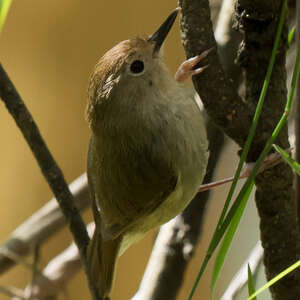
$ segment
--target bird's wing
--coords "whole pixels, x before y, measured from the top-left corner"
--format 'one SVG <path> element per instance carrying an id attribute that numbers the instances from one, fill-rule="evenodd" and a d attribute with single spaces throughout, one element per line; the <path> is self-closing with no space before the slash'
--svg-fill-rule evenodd
<path id="1" fill-rule="evenodd" d="M 115 238 L 136 222 L 145 216 L 152 214 L 168 197 L 175 189 L 178 179 L 178 172 L 175 171 L 170 162 L 164 161 L 165 155 L 157 155 L 154 159 L 152 154 L 146 155 L 143 149 L 138 152 L 134 153 L 134 151 L 128 152 L 128 156 L 120 158 L 117 154 L 115 158 L 110 157 L 108 158 L 99 156 L 92 144 L 90 144 L 88 158 L 88 173 L 91 190 L 94 200 L 96 212 L 94 212 L 95 217 L 101 216 L 101 223 L 103 238 Z"/>
<path id="2" fill-rule="evenodd" d="M 137 223 L 141 224 L 140 227 L 147 227 L 149 226 L 143 223 L 144 218 L 154 213 L 155 210 L 159 208 L 162 204 L 176 188 L 178 177 L 174 174 L 162 174 L 162 177 L 158 177 L 161 181 L 154 184 L 148 183 L 135 189 L 128 198 L 123 197 L 123 209 L 119 205 L 118 209 L 118 213 L 113 216 L 109 221 L 109 218 L 102 229 L 104 236 L 113 237 L 117 236 L 131 227 L 133 227 Z M 159 224 L 153 224 L 154 226 Z"/>

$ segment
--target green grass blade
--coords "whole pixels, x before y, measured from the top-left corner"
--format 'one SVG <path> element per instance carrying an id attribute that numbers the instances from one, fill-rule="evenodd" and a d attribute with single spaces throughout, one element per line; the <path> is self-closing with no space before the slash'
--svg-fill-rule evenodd
<path id="1" fill-rule="evenodd" d="M 3 26 L 5 22 L 6 17 L 11 4 L 12 0 L 0 0 L 0 33 L 1 33 Z"/>
<path id="2" fill-rule="evenodd" d="M 241 201 L 240 196 L 246 193 L 248 187 L 251 183 L 254 178 L 256 173 L 260 167 L 267 154 L 271 148 L 279 133 L 281 129 L 284 125 L 287 119 L 288 114 L 291 108 L 295 92 L 296 84 L 299 76 L 300 66 L 300 40 L 298 46 L 297 56 L 292 78 L 291 87 L 288 97 L 284 113 L 278 123 L 271 136 L 268 140 L 263 151 L 259 157 L 250 175 L 246 181 L 239 194 L 236 201 L 235 201 L 227 215 L 224 221 L 224 224 L 230 222 L 231 216 L 235 213 L 234 211 Z M 297 267 L 293 265 L 285 271 L 281 273 L 272 280 L 266 284 L 264 289 L 272 285 L 273 284 L 288 273 Z M 263 290 L 262 288 L 256 292 L 254 296 L 253 294 L 248 300 L 252 299 L 259 293 Z M 277 278 L 280 278 L 275 281 L 273 281 Z"/>
<path id="3" fill-rule="evenodd" d="M 273 145 L 273 146 L 277 152 L 279 152 L 285 162 L 290 165 L 291 168 L 299 175 L 300 175 L 300 165 L 285 151 L 280 147 L 277 145 Z"/>
<path id="4" fill-rule="evenodd" d="M 248 263 L 248 290 L 249 296 L 250 296 L 255 293 L 255 288 L 254 281 L 250 266 L 249 265 Z M 256 295 L 253 299 L 253 300 L 257 300 Z"/>
<path id="5" fill-rule="evenodd" d="M 258 122 L 262 107 L 270 80 L 275 60 L 277 50 L 284 22 L 284 19 L 287 7 L 287 0 L 284 0 L 282 5 L 281 14 L 276 35 L 273 48 L 271 57 L 266 76 L 258 103 L 257 108 L 253 120 L 251 128 L 243 149 L 236 173 L 227 198 L 222 212 L 212 239 L 208 248 L 207 253 L 201 266 L 198 274 L 188 298 L 190 300 L 192 299 L 197 286 L 204 271 L 213 253 L 220 242 L 229 224 L 228 218 L 225 223 L 223 222 L 227 212 L 235 189 L 239 178 L 242 167 L 245 161 L 251 145 L 255 132 Z M 231 213 L 231 219 L 233 216 Z"/>
<path id="6" fill-rule="evenodd" d="M 291 45 L 292 42 L 294 37 L 295 30 L 295 26 L 294 25 L 290 31 L 289 30 L 288 37 L 288 45 Z"/>
<path id="7" fill-rule="evenodd" d="M 286 105 L 285 110 L 282 116 L 273 132 L 271 136 L 268 140 L 253 169 L 242 188 L 237 197 L 237 198 L 233 204 L 225 218 L 223 223 L 219 230 L 219 235 L 225 232 L 236 212 L 238 208 L 243 200 L 244 195 L 248 193 L 248 188 L 252 185 L 255 177 L 264 160 L 269 152 L 281 129 L 284 125 L 287 119 L 288 114 L 290 110 L 294 96 L 296 84 L 299 76 L 300 64 L 300 43 L 299 41 L 297 56 L 293 74 L 291 86 Z"/>
<path id="8" fill-rule="evenodd" d="M 213 294 L 214 288 L 218 277 L 224 264 L 225 259 L 230 247 L 232 241 L 239 224 L 247 203 L 250 195 L 253 188 L 254 183 L 252 183 L 252 184 L 248 189 L 237 209 L 235 214 L 232 219 L 229 226 L 219 251 L 215 260 L 212 276 L 211 287 L 211 294 Z"/>
<path id="9" fill-rule="evenodd" d="M 234 192 L 244 163 L 246 160 L 251 144 L 253 140 L 260 116 L 271 78 L 272 73 L 279 44 L 284 23 L 284 21 L 287 9 L 287 0 L 284 0 L 282 5 L 280 17 L 276 34 L 272 51 L 266 74 L 262 89 L 259 98 L 258 102 L 251 126 L 245 143 L 243 149 L 237 169 L 229 192 L 226 200 L 217 228 L 223 221 L 231 201 Z"/>
<path id="10" fill-rule="evenodd" d="M 300 260 L 299 260 L 291 266 L 286 269 L 280 273 L 279 274 L 269 281 L 263 286 L 250 296 L 247 300 L 251 300 L 256 299 L 257 294 L 258 295 L 267 289 L 285 276 L 290 273 L 294 270 L 300 266 Z"/>
<path id="11" fill-rule="evenodd" d="M 232 184 L 219 220 L 216 231 L 218 231 L 223 222 L 232 198 L 243 165 L 245 161 L 249 151 L 255 132 L 259 119 L 264 101 L 270 81 L 272 73 L 278 47 L 280 40 L 286 12 L 287 8 L 287 1 L 284 1 L 282 6 L 281 13 L 276 35 L 272 52 L 265 79 L 259 99 L 251 127 L 241 155 L 237 170 L 235 174 L 234 179 Z M 222 260 L 221 258 L 224 254 L 223 252 L 217 265 L 214 266 L 218 269 L 213 271 L 213 275 L 211 287 L 213 288 L 217 279 L 219 274 L 222 267 Z M 229 233 L 228 238 L 230 239 L 224 244 L 228 244 L 229 249 L 233 236 L 231 238 Z M 224 259 L 228 250 L 227 248 Z M 225 251 L 225 247 L 222 251 Z"/>

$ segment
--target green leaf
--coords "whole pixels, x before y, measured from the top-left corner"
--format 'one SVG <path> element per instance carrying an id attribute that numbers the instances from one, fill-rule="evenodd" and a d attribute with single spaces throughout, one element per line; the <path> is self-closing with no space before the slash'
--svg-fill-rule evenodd
<path id="1" fill-rule="evenodd" d="M 239 224 L 247 203 L 253 187 L 254 183 L 251 184 L 242 199 L 242 200 L 237 208 L 235 213 L 232 218 L 230 222 L 230 224 L 226 233 L 219 251 L 215 260 L 212 276 L 211 288 L 211 292 L 213 295 L 213 291 L 217 280 L 224 264 L 225 259 L 230 247 L 232 241 Z"/>
<path id="2" fill-rule="evenodd" d="M 253 276 L 249 264 L 248 265 L 248 290 L 249 296 L 255 293 L 255 289 Z M 252 299 L 257 300 L 257 298 L 255 297 Z"/>
<path id="3" fill-rule="evenodd" d="M 300 260 L 299 260 L 291 266 L 286 269 L 269 281 L 263 286 L 250 296 L 247 300 L 251 300 L 256 299 L 257 294 L 258 295 L 274 284 L 285 276 L 290 273 L 294 270 L 300 266 Z"/>
<path id="4" fill-rule="evenodd" d="M 294 25 L 290 31 L 289 30 L 288 39 L 288 45 L 290 45 L 292 43 L 295 31 L 295 27 Z"/>
<path id="5" fill-rule="evenodd" d="M 285 162 L 290 165 L 291 168 L 299 175 L 300 175 L 300 165 L 284 150 L 279 146 L 274 144 L 273 146 L 277 152 L 279 152 Z"/>
<path id="6" fill-rule="evenodd" d="M 1 33 L 3 26 L 5 22 L 6 17 L 11 4 L 12 0 L 0 0 L 0 33 Z"/>

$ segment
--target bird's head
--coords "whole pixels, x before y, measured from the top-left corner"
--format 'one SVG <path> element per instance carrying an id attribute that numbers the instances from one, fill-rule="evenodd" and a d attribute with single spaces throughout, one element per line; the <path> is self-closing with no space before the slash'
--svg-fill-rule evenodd
<path id="1" fill-rule="evenodd" d="M 143 38 L 139 37 L 121 42 L 105 53 L 103 57 L 99 60 L 91 77 L 88 93 L 88 100 L 87 115 L 90 125 L 97 120 L 97 107 L 107 102 L 116 101 L 121 102 L 125 97 L 141 98 L 147 90 L 157 84 L 162 84 L 163 75 L 169 77 L 169 73 L 162 59 L 161 47 L 173 24 L 178 13 L 178 8 L 173 11 L 155 33 L 147 38 Z"/>

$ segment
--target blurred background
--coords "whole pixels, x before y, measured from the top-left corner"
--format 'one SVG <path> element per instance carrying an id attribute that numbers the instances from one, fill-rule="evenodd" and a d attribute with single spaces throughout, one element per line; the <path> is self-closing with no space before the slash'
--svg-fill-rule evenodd
<path id="1" fill-rule="evenodd" d="M 69 183 L 86 170 L 86 156 L 89 137 L 89 130 L 84 116 L 88 78 L 97 60 L 109 49 L 122 40 L 140 35 L 153 33 L 169 13 L 178 5 L 175 0 L 157 1 L 102 1 L 56 0 L 48 1 L 28 0 L 26 1 L 13 1 L 0 41 L 0 58 L 1 62 L 19 91 L 37 123 L 46 142 Z M 0 166 L 1 198 L 0 221 L 0 242 L 5 242 L 15 228 L 51 198 L 52 194 L 43 177 L 27 145 L 12 119 L 1 101 L 0 108 Z M 155 232 L 150 232 L 143 241 L 129 249 L 119 260 L 112 299 L 117 300 L 130 299 L 137 290 L 152 247 Z M 250 200 L 239 231 L 235 239 L 216 289 L 215 298 L 219 299 L 230 280 L 259 238 L 257 213 L 253 202 Z M 195 279 L 221 210 L 228 190 L 228 186 L 215 190 L 207 210 L 203 234 L 200 244 L 190 265 L 178 299 L 186 299 Z M 167 38 L 164 52 L 166 60 L 173 74 L 185 57 L 180 38 L 178 21 Z M 41 247 L 41 268 L 71 242 L 69 231 L 65 229 Z M 88 292 L 85 278 L 82 272 L 74 276 L 59 299 L 88 299 Z M 217 178 L 231 176 L 234 172 L 237 160 L 237 146 L 230 144 L 226 147 L 217 171 Z M 0 278 L 0 285 L 8 285 L 23 288 L 30 281 L 31 273 L 23 267 L 19 266 L 12 269 Z M 210 295 L 211 263 L 196 292 L 195 299 L 209 299 Z M 86 221 L 91 220 L 91 211 L 85 211 L 84 216 Z M 0 294 L 0 300 L 6 297 Z M 260 272 L 261 279 L 264 272 Z"/>

